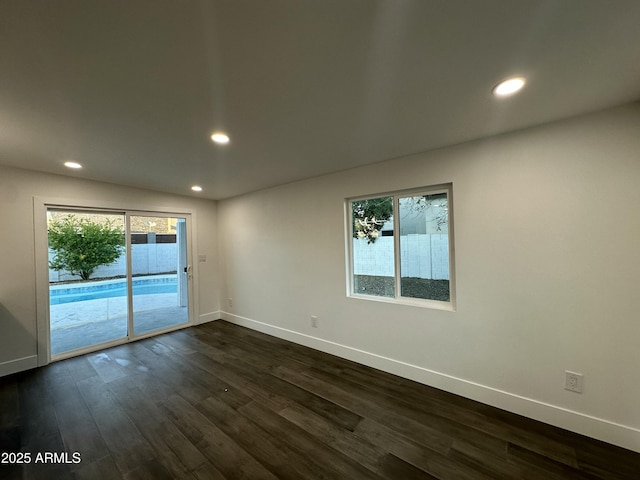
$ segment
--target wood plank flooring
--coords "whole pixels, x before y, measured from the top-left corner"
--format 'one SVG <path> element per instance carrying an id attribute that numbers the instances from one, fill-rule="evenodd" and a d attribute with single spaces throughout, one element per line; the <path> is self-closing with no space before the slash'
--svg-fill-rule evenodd
<path id="1" fill-rule="evenodd" d="M 640 454 L 635 453 L 534 421 L 222 321 L 218 321 L 63 361 L 0 379 L 0 452 L 29 452 L 32 463 L 17 465 L 0 464 L 0 478 L 5 479 L 262 479 L 388 479 L 392 480 L 421 479 L 483 480 L 488 479 L 640 479 Z M 38 453 L 68 454 L 52 463 L 36 462 Z M 81 461 L 73 464 L 76 451 Z"/>

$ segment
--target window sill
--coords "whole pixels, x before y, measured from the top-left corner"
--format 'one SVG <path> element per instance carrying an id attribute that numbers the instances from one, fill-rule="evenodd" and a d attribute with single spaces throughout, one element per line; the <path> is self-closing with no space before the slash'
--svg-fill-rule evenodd
<path id="1" fill-rule="evenodd" d="M 438 310 L 455 312 L 456 310 L 454 302 L 445 302 L 441 301 L 420 299 L 408 297 L 395 298 L 360 294 L 348 294 L 347 297 L 359 300 L 362 300 L 395 304 L 400 305 L 411 306 L 431 309 Z"/>

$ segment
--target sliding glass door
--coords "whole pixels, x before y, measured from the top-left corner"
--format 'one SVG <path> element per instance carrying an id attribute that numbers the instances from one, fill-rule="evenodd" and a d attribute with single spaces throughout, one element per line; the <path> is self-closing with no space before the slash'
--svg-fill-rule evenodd
<path id="1" fill-rule="evenodd" d="M 47 215 L 49 250 L 48 254 L 49 268 L 49 309 L 51 354 L 55 355 L 95 345 L 127 339 L 128 333 L 127 268 L 127 252 L 125 246 L 125 214 L 49 209 Z"/>
<path id="2" fill-rule="evenodd" d="M 187 259 L 187 221 L 186 217 L 162 216 L 130 215 L 130 229 L 132 290 L 132 323 L 134 335 L 140 335 L 187 323 L 189 319 L 189 280 L 191 274 Z"/>
<path id="3" fill-rule="evenodd" d="M 51 355 L 60 357 L 126 342 L 130 340 L 181 327 L 189 323 L 189 311 L 191 270 L 188 250 L 190 219 L 188 215 L 173 215 L 133 212 L 110 212 L 53 208 L 47 208 L 49 280 L 49 322 Z"/>

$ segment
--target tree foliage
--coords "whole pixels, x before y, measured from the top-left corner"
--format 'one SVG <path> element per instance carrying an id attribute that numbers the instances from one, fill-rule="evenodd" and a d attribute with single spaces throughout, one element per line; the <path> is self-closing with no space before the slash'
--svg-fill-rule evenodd
<path id="1" fill-rule="evenodd" d="M 430 214 L 428 218 L 434 224 L 437 231 L 441 231 L 443 227 L 446 227 L 448 223 L 448 201 L 446 193 L 437 193 L 418 196 L 408 197 L 404 198 L 400 208 L 406 213 L 412 212 L 419 213 L 427 210 L 431 210 Z"/>
<path id="2" fill-rule="evenodd" d="M 392 217 L 393 213 L 393 197 L 383 197 L 381 198 L 366 199 L 352 202 L 353 234 L 354 238 L 366 238 L 368 243 L 374 243 L 378 236 L 379 231 L 386 221 Z"/>
<path id="3" fill-rule="evenodd" d="M 48 230 L 49 247 L 54 251 L 55 256 L 49 265 L 51 269 L 58 271 L 66 270 L 75 275 L 79 275 L 84 280 L 88 280 L 97 266 L 112 264 L 120 257 L 124 250 L 125 239 L 123 230 L 109 222 L 99 224 L 85 218 L 79 218 L 73 215 L 69 216 L 51 223 Z"/>
<path id="4" fill-rule="evenodd" d="M 382 197 L 370 199 L 360 200 L 352 202 L 353 238 L 366 239 L 369 244 L 374 243 L 379 236 L 380 230 L 385 223 L 393 217 L 393 197 Z M 400 207 L 401 213 L 406 214 L 410 212 L 418 213 L 430 209 L 434 209 L 430 221 L 434 222 L 437 231 L 441 231 L 448 223 L 448 203 L 446 193 L 402 197 Z"/>

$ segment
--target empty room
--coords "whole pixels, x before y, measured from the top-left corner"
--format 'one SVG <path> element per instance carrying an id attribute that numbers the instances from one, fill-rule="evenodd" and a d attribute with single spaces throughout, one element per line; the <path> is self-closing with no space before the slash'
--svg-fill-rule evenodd
<path id="1" fill-rule="evenodd" d="M 37 0 L 0 0 L 0 478 L 5 479 L 524 479 L 637 479 L 640 474 L 640 254 L 640 3 L 636 0 Z"/>

